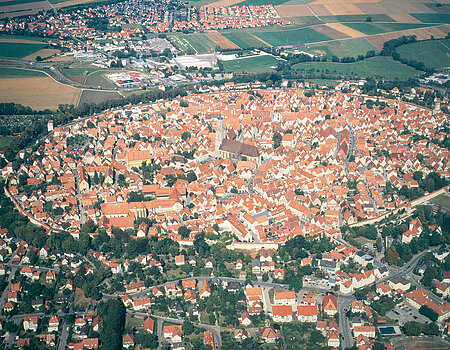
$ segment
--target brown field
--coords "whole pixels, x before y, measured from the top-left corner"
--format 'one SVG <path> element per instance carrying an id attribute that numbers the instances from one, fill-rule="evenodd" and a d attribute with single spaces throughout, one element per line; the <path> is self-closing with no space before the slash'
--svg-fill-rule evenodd
<path id="1" fill-rule="evenodd" d="M 82 84 L 84 84 L 85 76 L 83 75 L 79 75 L 75 76 L 68 76 L 69 79 L 75 82 Z"/>
<path id="2" fill-rule="evenodd" d="M 336 39 L 334 40 L 349 38 L 349 35 L 346 34 L 342 31 L 337 30 L 330 25 L 317 25 L 317 26 L 310 27 L 318 32 L 327 36 L 332 39 Z"/>
<path id="3" fill-rule="evenodd" d="M 340 3 L 336 4 L 329 4 L 325 5 L 328 10 L 334 15 L 349 15 L 364 14 L 364 12 L 354 4 L 349 4 Z"/>
<path id="4" fill-rule="evenodd" d="M 368 3 L 377 3 L 381 1 L 382 0 L 316 0 L 311 3 L 313 4 L 322 4 L 326 5 L 331 4 L 349 4 Z"/>
<path id="5" fill-rule="evenodd" d="M 378 49 L 382 49 L 384 42 L 396 38 L 403 36 L 416 35 L 418 40 L 430 39 L 432 35 L 435 38 L 445 38 L 448 32 L 450 32 L 450 25 L 445 24 L 432 27 L 421 28 L 401 31 L 383 34 L 379 34 L 366 37 L 368 41 Z"/>
<path id="6" fill-rule="evenodd" d="M 365 34 L 358 31 L 352 28 L 346 26 L 340 23 L 331 23 L 326 25 L 335 30 L 343 33 L 353 38 L 365 36 Z"/>
<path id="7" fill-rule="evenodd" d="M 64 7 L 72 6 L 76 5 L 83 4 L 96 1 L 97 0 L 71 0 L 67 1 L 64 1 L 57 4 L 55 4 L 55 7 L 61 8 Z"/>
<path id="8" fill-rule="evenodd" d="M 207 7 L 220 6 L 232 6 L 243 1 L 244 0 L 221 0 L 214 2 L 207 5 L 206 5 Z"/>
<path id="9" fill-rule="evenodd" d="M 64 62 L 71 61 L 73 60 L 73 56 L 69 55 L 70 56 L 57 56 L 50 59 L 45 60 L 45 61 L 60 62 Z"/>
<path id="10" fill-rule="evenodd" d="M 309 16 L 313 16 L 313 14 L 308 6 L 304 5 L 278 5 L 280 6 L 275 6 L 276 11 L 277 10 L 281 17 L 290 17 Z"/>
<path id="11" fill-rule="evenodd" d="M 320 16 L 327 16 L 332 15 L 330 11 L 324 6 L 326 5 L 318 4 L 316 5 L 308 5 L 308 6 L 315 15 Z"/>
<path id="12" fill-rule="evenodd" d="M 227 38 L 221 34 L 217 32 L 211 32 L 206 34 L 206 36 L 217 44 L 223 49 L 240 49 L 240 47 Z"/>
<path id="13" fill-rule="evenodd" d="M 7 38 L 0 38 L 0 43 L 17 43 L 34 44 L 45 43 L 45 42 L 29 40 L 25 39 Z"/>
<path id="14" fill-rule="evenodd" d="M 34 77 L 30 78 L 8 78 L 0 79 L 0 90 L 3 92 L 0 95 L 0 102 L 13 102 L 28 106 L 38 110 L 49 109 L 57 109 L 59 104 L 71 104 L 76 105 L 80 95 L 80 90 L 72 87 L 60 84 L 48 77 Z"/>
<path id="15" fill-rule="evenodd" d="M 50 4 L 46 1 L 38 1 L 38 2 L 10 5 L 0 7 L 2 13 L 0 15 L 1 18 L 25 15 L 31 13 L 35 13 L 41 10 L 46 9 L 50 9 Z"/>
<path id="16" fill-rule="evenodd" d="M 42 49 L 38 51 L 27 56 L 23 58 L 24 60 L 35 61 L 37 56 L 41 56 L 43 59 L 51 56 L 60 52 L 60 50 L 54 49 Z"/>
<path id="17" fill-rule="evenodd" d="M 389 16 L 397 22 L 408 23 L 421 23 L 418 19 L 408 14 L 389 14 Z"/>

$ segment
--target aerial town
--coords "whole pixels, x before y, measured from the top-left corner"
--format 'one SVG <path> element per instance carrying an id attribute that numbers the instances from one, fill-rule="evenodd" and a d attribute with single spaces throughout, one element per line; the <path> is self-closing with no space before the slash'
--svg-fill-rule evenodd
<path id="1" fill-rule="evenodd" d="M 0 234 L 1 333 L 4 348 L 19 349 L 307 349 L 403 349 L 422 339 L 446 347 L 450 321 L 450 213 L 446 206 L 450 185 L 448 137 L 449 118 L 442 110 L 448 106 L 448 98 L 435 99 L 432 110 L 400 99 L 400 91 L 394 87 L 384 99 L 363 94 L 358 86 L 344 82 L 334 90 L 321 90 L 310 84 L 292 83 L 292 87 L 276 88 L 228 83 L 218 90 L 110 109 L 60 126 L 49 120 L 43 137 L 21 151 L 1 169 Z M 224 13 L 218 8 L 211 15 Z M 246 11 L 230 8 L 238 14 Z"/>

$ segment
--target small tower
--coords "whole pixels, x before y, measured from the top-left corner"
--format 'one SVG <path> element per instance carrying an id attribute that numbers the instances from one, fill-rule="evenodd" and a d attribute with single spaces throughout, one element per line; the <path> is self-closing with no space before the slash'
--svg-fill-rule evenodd
<path id="1" fill-rule="evenodd" d="M 439 98 L 435 98 L 434 102 L 435 104 L 434 103 L 433 115 L 437 113 L 441 112 L 441 102 Z"/>
<path id="2" fill-rule="evenodd" d="M 224 135 L 223 118 L 220 116 L 219 115 L 217 122 L 217 124 L 215 136 L 215 156 L 218 157 L 219 155 L 219 150 L 221 145 L 224 138 L 225 133 Z"/>
<path id="3" fill-rule="evenodd" d="M 47 126 L 47 128 L 49 133 L 52 132 L 53 132 L 54 128 L 53 124 L 53 120 L 49 120 Z"/>

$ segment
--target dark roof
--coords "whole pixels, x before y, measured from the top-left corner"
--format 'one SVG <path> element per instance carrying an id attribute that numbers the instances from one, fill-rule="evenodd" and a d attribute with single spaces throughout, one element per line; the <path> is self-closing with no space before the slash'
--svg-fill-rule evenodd
<path id="1" fill-rule="evenodd" d="M 256 146 L 246 144 L 236 140 L 224 139 L 221 144 L 220 149 L 221 151 L 225 151 L 230 153 L 239 154 L 244 156 L 255 157 L 259 157 L 260 154 Z"/>

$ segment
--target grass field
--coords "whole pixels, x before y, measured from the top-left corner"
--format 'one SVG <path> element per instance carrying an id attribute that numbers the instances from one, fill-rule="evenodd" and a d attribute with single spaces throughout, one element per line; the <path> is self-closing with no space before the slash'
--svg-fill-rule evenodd
<path id="1" fill-rule="evenodd" d="M 345 25 L 351 28 L 363 33 L 367 35 L 380 34 L 386 32 L 374 24 L 370 23 L 364 23 L 366 22 L 360 23 L 355 23 L 342 23 Z"/>
<path id="2" fill-rule="evenodd" d="M 15 5 L 17 5 L 31 3 L 41 1 L 43 0 L 11 0 L 9 1 L 4 1 L 0 2 L 0 7 Z"/>
<path id="3" fill-rule="evenodd" d="M 402 57 L 407 59 L 419 61 L 424 63 L 426 67 L 433 68 L 441 68 L 450 66 L 450 39 L 442 39 L 440 40 L 434 40 L 418 42 L 405 45 L 398 47 L 397 51 Z"/>
<path id="4" fill-rule="evenodd" d="M 109 100 L 113 100 L 120 99 L 121 95 L 117 92 L 111 91 L 101 91 L 83 90 L 83 91 L 79 100 L 79 104 L 80 106 L 85 103 L 98 103 L 103 102 Z"/>
<path id="5" fill-rule="evenodd" d="M 300 28 L 300 29 L 260 32 L 254 33 L 261 39 L 273 46 L 296 45 L 301 45 L 306 43 L 323 41 L 330 40 L 330 38 L 309 28 Z"/>
<path id="6" fill-rule="evenodd" d="M 434 198 L 433 201 L 436 204 L 449 210 L 450 210 L 450 195 L 446 194 L 442 194 Z"/>
<path id="7" fill-rule="evenodd" d="M 316 44 L 310 45 L 310 50 L 313 54 L 316 50 L 324 51 L 327 55 L 330 60 L 333 54 L 340 58 L 345 57 L 349 57 L 353 55 L 352 51 L 346 47 L 343 43 L 343 40 L 335 40 L 337 41 L 332 41 L 321 44 Z"/>
<path id="8" fill-rule="evenodd" d="M 351 39 L 343 40 L 340 42 L 351 52 L 353 57 L 356 57 L 361 54 L 361 55 L 365 55 L 368 51 L 373 50 L 377 51 L 377 49 L 364 38 L 355 38 Z"/>
<path id="9" fill-rule="evenodd" d="M 173 45 L 178 49 L 183 51 L 186 53 L 192 51 L 192 53 L 202 53 L 213 52 L 218 45 L 213 41 L 203 34 L 186 34 L 182 35 L 174 35 L 169 37 Z"/>
<path id="10" fill-rule="evenodd" d="M 4 78 L 25 77 L 45 77 L 45 74 L 41 72 L 37 71 L 28 70 L 5 67 L 0 67 L 0 78 Z"/>
<path id="11" fill-rule="evenodd" d="M 242 31 L 235 31 L 227 33 L 223 33 L 224 36 L 230 40 L 243 49 L 258 48 L 268 46 L 253 36 L 249 33 L 241 30 Z"/>
<path id="12" fill-rule="evenodd" d="M 389 57 L 382 57 L 379 56 L 352 63 L 319 62 L 306 62 L 295 65 L 294 68 L 306 72 L 316 72 L 333 74 L 354 75 L 362 77 L 380 77 L 392 79 L 406 79 L 413 77 L 422 72 L 396 61 Z"/>
<path id="13" fill-rule="evenodd" d="M 270 71 L 271 69 L 270 67 L 277 64 L 279 61 L 274 57 L 270 55 L 259 56 L 246 58 L 237 59 L 229 61 L 223 61 L 224 70 L 228 72 L 259 72 Z"/>
<path id="14" fill-rule="evenodd" d="M 448 349 L 447 345 L 445 343 L 434 341 L 420 340 L 416 340 L 412 339 L 410 340 L 405 342 L 401 342 L 393 346 L 394 350 L 407 349 L 426 349 L 430 350 L 433 349 Z"/>
<path id="15" fill-rule="evenodd" d="M 450 14 L 448 13 L 438 13 L 436 14 L 411 14 L 412 16 L 425 23 L 450 23 Z"/>
<path id="16" fill-rule="evenodd" d="M 429 26 L 429 24 L 413 23 L 400 23 L 394 22 L 392 23 L 378 23 L 374 24 L 375 26 L 379 28 L 385 32 L 399 31 L 413 29 L 421 28 Z"/>
<path id="17" fill-rule="evenodd" d="M 29 55 L 42 49 L 48 45 L 42 44 L 38 43 L 34 44 L 26 43 L 14 43 L 0 42 L 0 57 L 8 57 L 21 58 Z"/>
<path id="18" fill-rule="evenodd" d="M 14 39 L 21 40 L 33 41 L 37 43 L 44 42 L 48 39 L 40 37 L 27 36 L 13 35 L 1 34 L 0 36 L 0 40 L 6 39 L 7 40 L 14 41 Z"/>
<path id="19" fill-rule="evenodd" d="M 10 145 L 14 139 L 14 136 L 0 136 L 0 148 L 1 150 L 4 149 Z"/>

